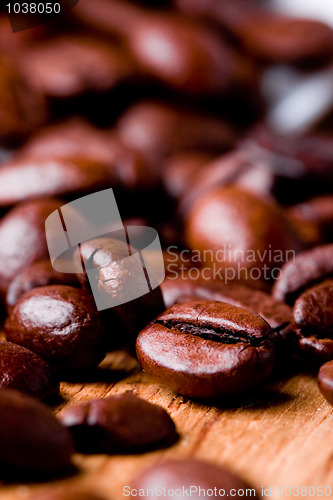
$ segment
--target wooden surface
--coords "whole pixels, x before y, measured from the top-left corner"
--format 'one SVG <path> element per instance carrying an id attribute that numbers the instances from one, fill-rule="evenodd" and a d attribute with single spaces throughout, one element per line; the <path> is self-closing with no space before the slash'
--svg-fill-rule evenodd
<path id="1" fill-rule="evenodd" d="M 143 469 L 161 459 L 195 457 L 226 466 L 238 473 L 261 493 L 262 486 L 272 488 L 272 499 L 291 498 L 295 496 L 280 495 L 276 489 L 280 485 L 283 492 L 285 487 L 320 485 L 333 487 L 333 410 L 319 393 L 315 374 L 301 373 L 293 366 L 285 367 L 283 375 L 275 376 L 253 394 L 248 394 L 238 402 L 221 402 L 217 405 L 204 404 L 188 400 L 162 387 L 141 371 L 136 362 L 125 353 L 119 352 L 108 356 L 91 380 L 83 383 L 63 383 L 61 387 L 62 403 L 54 409 L 60 413 L 65 406 L 95 398 L 130 391 L 153 403 L 163 406 L 172 415 L 180 435 L 180 441 L 171 448 L 138 455 L 120 456 L 90 455 L 92 456 L 76 455 L 74 461 L 80 471 L 70 477 L 41 485 L 4 485 L 0 491 L 0 500 L 14 500 L 34 498 L 36 493 L 50 487 L 82 488 L 100 493 L 107 500 L 124 498 L 121 490 Z M 300 496 L 298 498 L 320 498 L 316 496 Z"/>

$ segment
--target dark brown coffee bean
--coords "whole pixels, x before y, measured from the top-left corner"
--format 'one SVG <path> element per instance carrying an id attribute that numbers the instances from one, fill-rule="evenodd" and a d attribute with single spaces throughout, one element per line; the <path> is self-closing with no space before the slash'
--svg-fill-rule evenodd
<path id="1" fill-rule="evenodd" d="M 251 498 L 259 499 L 254 488 L 250 490 L 248 485 L 235 475 L 226 469 L 206 462 L 192 459 L 180 460 L 168 461 L 156 464 L 145 470 L 139 476 L 134 482 L 132 486 L 132 499 L 138 495 L 139 490 L 152 492 L 151 498 L 156 499 L 160 496 L 158 492 L 164 492 L 163 497 L 167 499 L 174 498 L 175 492 L 179 498 L 186 498 L 186 496 L 190 496 L 196 500 L 202 497 L 220 498 L 222 496 L 233 496 L 236 498 L 241 498 L 237 493 L 239 491 L 251 491 Z M 236 492 L 237 496 L 233 495 Z"/>
<path id="2" fill-rule="evenodd" d="M 15 391 L 7 389 L 0 389 L 0 461 L 3 465 L 36 473 L 56 473 L 70 466 L 73 449 L 71 437 L 67 430 L 50 411 L 48 408 L 34 399 Z"/>
<path id="3" fill-rule="evenodd" d="M 84 453 L 105 453 L 109 454 L 139 452 L 149 448 L 160 446 L 169 446 L 177 440 L 177 433 L 173 422 L 166 411 L 157 405 L 153 405 L 131 394 L 122 394 L 92 401 L 71 407 L 65 411 L 61 418 L 62 423 L 70 430 L 75 441 L 77 450 Z"/>
<path id="4" fill-rule="evenodd" d="M 333 361 L 329 361 L 324 364 L 321 367 L 318 374 L 318 382 L 319 388 L 322 393 L 328 402 L 333 406 Z"/>
<path id="5" fill-rule="evenodd" d="M 318 244 L 320 243 L 331 242 L 333 239 L 333 195 L 323 195 L 305 201 L 297 205 L 292 206 L 289 210 L 289 215 L 299 222 L 299 225 L 311 225 L 317 233 L 317 241 L 321 238 Z"/>
<path id="6" fill-rule="evenodd" d="M 47 96 L 64 98 L 76 96 L 89 91 L 98 92 L 109 90 L 130 77 L 133 70 L 128 58 L 121 51 L 110 44 L 96 38 L 90 38 L 77 35 L 62 35 L 61 37 L 55 38 L 31 47 L 27 47 L 19 52 L 19 64 L 26 79 L 29 83 L 30 87 Z"/>
<path id="7" fill-rule="evenodd" d="M 212 30 L 169 12 L 158 13 L 139 8 L 129 3 L 116 0 L 96 0 L 94 8 L 86 1 L 75 9 L 75 14 L 85 22 L 109 33 L 116 34 L 124 41 L 140 70 L 169 87 L 199 95 L 219 94 L 230 88 L 237 78 L 239 69 L 236 56 L 227 44 Z"/>
<path id="8" fill-rule="evenodd" d="M 159 316 L 139 334 L 136 345 L 138 359 L 144 370 L 163 384 L 182 394 L 197 398 L 214 398 L 238 393 L 258 384 L 268 376 L 272 368 L 274 356 L 274 346 L 270 338 L 272 331 L 267 322 L 257 314 L 222 302 L 205 301 L 175 305 Z"/>
<path id="9" fill-rule="evenodd" d="M 225 281 L 244 281 L 250 286 L 265 286 L 275 278 L 284 261 L 295 255 L 295 251 L 299 250 L 299 242 L 292 228 L 288 223 L 281 209 L 271 201 L 256 196 L 251 192 L 232 187 L 214 189 L 199 198 L 193 205 L 189 212 L 186 223 L 186 237 L 189 247 L 200 251 L 202 255 L 202 261 L 216 269 L 222 269 Z"/>
<path id="10" fill-rule="evenodd" d="M 282 326 L 291 322 L 291 308 L 282 302 L 278 301 L 268 294 L 259 290 L 254 290 L 245 286 L 233 283 L 226 284 L 222 282 L 215 280 L 200 278 L 194 280 L 183 278 L 166 279 L 161 285 L 164 301 L 168 308 L 177 303 L 184 302 L 186 297 L 195 296 L 201 299 L 219 301 L 225 302 L 235 306 L 242 307 L 260 315 L 269 323 L 272 329 L 278 329 Z"/>
<path id="11" fill-rule="evenodd" d="M 44 122 L 46 114 L 44 102 L 34 91 L 28 87 L 22 76 L 12 64 L 6 59 L 0 56 L 0 142 L 9 140 L 15 142 L 25 137 Z"/>
<path id="12" fill-rule="evenodd" d="M 129 261 L 129 246 L 123 241 L 111 238 L 96 238 L 80 245 L 80 254 L 77 252 L 77 258 L 81 258 L 85 264 L 87 270 L 95 270 L 93 278 L 90 273 L 90 279 L 94 280 L 96 289 L 104 309 L 111 308 L 110 313 L 113 317 L 115 313 L 123 324 L 130 338 L 125 341 L 134 346 L 135 340 L 140 330 L 165 309 L 160 287 L 151 289 L 149 276 L 142 272 L 142 265 L 139 259 Z M 140 295 L 136 299 L 129 300 L 129 290 L 134 290 Z M 86 275 L 78 275 L 80 280 L 88 287 Z M 113 335 L 119 335 L 119 331 L 114 331 Z M 133 256 L 136 250 L 132 248 Z"/>
<path id="13" fill-rule="evenodd" d="M 333 359 L 333 281 L 328 280 L 305 291 L 296 301 L 293 310 L 293 326 L 299 338 L 299 345 L 302 351 L 323 362 Z"/>
<path id="14" fill-rule="evenodd" d="M 77 287 L 79 287 L 79 280 L 75 274 L 58 272 L 52 266 L 50 260 L 42 260 L 33 263 L 16 276 L 10 284 L 7 291 L 6 300 L 7 309 L 10 309 L 24 293 L 38 287 L 59 284 Z"/>
<path id="15" fill-rule="evenodd" d="M 50 363 L 52 367 L 61 373 L 71 373 L 96 366 L 104 358 L 103 347 L 103 338 L 104 334 L 93 298 L 88 292 L 64 285 L 51 285 L 34 289 L 24 294 L 14 306 L 5 324 L 5 332 L 7 339 L 34 351 Z"/>
<path id="16" fill-rule="evenodd" d="M 333 276 L 333 244 L 317 246 L 311 250 L 299 253 L 295 258 L 284 264 L 282 268 L 282 272 L 278 280 L 274 284 L 272 292 L 273 296 L 277 299 L 292 305 L 300 294 L 308 288 L 321 281 Z"/>
<path id="17" fill-rule="evenodd" d="M 14 278 L 34 261 L 49 258 L 45 234 L 45 220 L 52 212 L 60 208 L 63 203 L 54 199 L 45 199 L 23 203 L 14 208 L 3 217 L 0 221 L 0 297 L 4 298 L 8 287 Z M 18 181 L 16 178 L 16 186 Z"/>
<path id="18" fill-rule="evenodd" d="M 45 397 L 56 393 L 59 389 L 59 384 L 56 380 L 50 368 L 44 360 L 32 351 L 18 345 L 4 341 L 0 341 L 0 388 L 5 388 L 14 389 L 32 396 L 43 399 Z"/>
<path id="19" fill-rule="evenodd" d="M 147 101 L 136 104 L 123 114 L 118 123 L 119 136 L 125 146 L 141 152 L 150 164 L 160 167 L 160 161 L 168 155 L 182 151 L 204 150 L 209 151 L 223 151 L 231 147 L 235 141 L 236 137 L 230 126 L 221 120 L 198 113 L 186 111 L 160 103 Z"/>

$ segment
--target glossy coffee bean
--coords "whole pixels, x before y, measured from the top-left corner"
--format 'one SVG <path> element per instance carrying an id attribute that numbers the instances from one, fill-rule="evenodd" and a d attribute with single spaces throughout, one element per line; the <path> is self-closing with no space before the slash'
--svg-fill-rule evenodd
<path id="1" fill-rule="evenodd" d="M 290 215 L 299 221 L 300 225 L 312 224 L 319 235 L 318 240 L 320 237 L 323 243 L 333 241 L 333 195 L 322 195 L 305 201 L 297 205 L 292 206 L 289 210 Z"/>
<path id="2" fill-rule="evenodd" d="M 98 312 L 92 296 L 88 292 L 64 285 L 51 285 L 34 289 L 24 294 L 14 306 L 5 324 L 5 333 L 8 340 L 28 348 L 35 352 L 48 361 L 53 368 L 61 373 L 71 373 L 94 367 L 103 359 L 103 340 L 104 332 L 99 320 Z"/>
<path id="3" fill-rule="evenodd" d="M 32 396 L 42 399 L 47 396 L 58 393 L 59 385 L 52 372 L 50 367 L 43 359 L 33 352 L 21 346 L 5 341 L 0 341 L 0 388 L 5 388 L 14 389 Z"/>
<path id="4" fill-rule="evenodd" d="M 252 311 L 263 317 L 270 325 L 272 329 L 278 329 L 291 322 L 291 308 L 282 302 L 278 301 L 268 294 L 259 290 L 254 290 L 245 286 L 233 283 L 226 284 L 220 281 L 209 279 L 200 278 L 193 280 L 184 278 L 166 279 L 161 285 L 162 292 L 165 304 L 169 308 L 175 304 L 187 301 L 187 297 L 196 297 L 199 299 L 220 301 Z"/>
<path id="5" fill-rule="evenodd" d="M 51 412 L 48 408 L 34 399 L 15 391 L 7 389 L 0 389 L 0 461 L 2 465 L 36 474 L 57 473 L 70 467 L 73 448 L 71 437 L 67 430 Z"/>
<path id="6" fill-rule="evenodd" d="M 82 244 L 80 248 L 80 254 L 76 254 L 76 258 L 81 258 L 89 270 L 94 270 L 94 276 L 90 278 L 94 280 L 99 299 L 105 309 L 109 309 L 109 314 L 106 310 L 106 317 L 116 315 L 123 325 L 123 333 L 118 330 L 110 331 L 106 327 L 106 333 L 116 337 L 127 331 L 129 338 L 125 341 L 134 346 L 135 340 L 140 330 L 165 309 L 160 287 L 155 288 L 147 292 L 149 279 L 141 272 L 142 265 L 139 259 L 128 261 L 129 249 L 126 242 L 112 238 L 96 238 Z M 143 294 L 135 299 L 129 301 L 128 296 L 130 289 Z M 79 278 L 85 286 L 89 287 L 86 275 L 80 274 Z M 116 300 L 119 305 L 114 305 Z M 115 338 L 116 343 L 120 340 Z"/>
<path id="7" fill-rule="evenodd" d="M 275 283 L 272 290 L 273 296 L 277 299 L 292 305 L 300 294 L 308 288 L 321 281 L 333 276 L 333 244 L 329 244 L 316 247 L 310 250 L 297 254 L 295 258 L 284 264 L 280 277 Z"/>
<path id="8" fill-rule="evenodd" d="M 58 284 L 79 287 L 79 281 L 76 275 L 74 274 L 58 272 L 52 266 L 50 260 L 41 260 L 33 263 L 16 276 L 10 284 L 7 291 L 6 300 L 6 305 L 8 309 L 14 306 L 18 299 L 26 292 L 38 287 Z"/>
<path id="9" fill-rule="evenodd" d="M 17 275 L 19 273 L 33 262 L 37 260 L 49 258 L 45 234 L 45 220 L 52 212 L 60 208 L 63 203 L 54 199 L 44 199 L 20 204 L 7 213 L 0 221 L 0 297 L 6 294 L 8 286 Z"/>
<path id="10" fill-rule="evenodd" d="M 174 491 L 179 492 L 179 498 L 184 498 L 188 495 L 191 487 L 191 497 L 197 500 L 202 497 L 203 491 L 207 492 L 207 496 L 214 498 L 220 498 L 223 491 L 223 496 L 233 496 L 240 499 L 240 496 L 235 496 L 235 492 L 242 491 L 249 491 L 249 486 L 238 477 L 228 470 L 206 462 L 192 459 L 174 460 L 156 464 L 143 471 L 135 480 L 132 486 L 133 490 L 133 499 L 137 495 L 139 490 L 153 492 L 151 499 L 157 499 L 160 491 L 164 492 L 163 497 L 167 499 L 174 498 Z M 252 498 L 258 499 L 254 489 L 250 491 Z"/>
<path id="11" fill-rule="evenodd" d="M 144 101 L 133 106 L 121 116 L 117 126 L 118 134 L 125 146 L 141 152 L 148 162 L 156 166 L 156 168 L 160 167 L 160 161 L 168 155 L 179 152 L 200 150 L 211 151 L 223 151 L 231 147 L 236 139 L 234 131 L 223 121 L 208 115 L 187 111 L 161 103 L 148 101 Z"/>
<path id="12" fill-rule="evenodd" d="M 333 359 L 333 281 L 328 280 L 307 290 L 296 300 L 293 310 L 293 327 L 297 334 L 299 339 L 299 346 L 304 353 L 308 354 L 314 358 L 323 362 Z"/>
<path id="13" fill-rule="evenodd" d="M 62 416 L 61 421 L 72 433 L 78 451 L 92 453 L 109 453 L 107 454 L 141 452 L 147 448 L 169 446 L 177 440 L 177 433 L 173 422 L 166 411 L 157 405 L 153 405 L 131 394 L 122 394 L 92 401 L 68 408 Z"/>
<path id="14" fill-rule="evenodd" d="M 198 398 L 214 398 L 231 395 L 244 391 L 265 379 L 272 369 L 274 356 L 274 346 L 271 340 L 272 330 L 266 321 L 258 315 L 241 308 L 221 302 L 209 301 L 201 302 L 197 301 L 173 306 L 159 316 L 138 334 L 136 346 L 138 359 L 144 370 L 163 384 L 175 391 L 187 396 Z"/>
<path id="15" fill-rule="evenodd" d="M 129 78 L 132 73 L 132 67 L 129 61 L 121 51 L 110 44 L 96 38 L 73 35 L 62 35 L 40 44 L 27 47 L 21 51 L 18 58 L 21 69 L 31 87 L 46 96 L 63 98 L 74 97 L 86 92 L 101 92 L 109 90 Z"/>
<path id="16" fill-rule="evenodd" d="M 203 262 L 217 269 L 224 270 L 224 279 L 243 281 L 253 286 L 257 283 L 268 283 L 273 280 L 285 260 L 289 259 L 289 253 L 293 256 L 299 248 L 299 242 L 292 228 L 288 223 L 281 209 L 271 201 L 259 197 L 248 191 L 233 187 L 226 187 L 213 190 L 200 197 L 192 206 L 188 214 L 186 225 L 186 237 L 189 247 L 200 251 L 203 256 Z"/>
<path id="17" fill-rule="evenodd" d="M 0 169 L 0 206 L 10 206 L 20 202 L 36 198 L 40 198 L 48 196 L 58 196 L 81 195 L 104 188 L 111 187 L 113 183 L 114 176 L 104 164 L 100 164 L 78 157 L 74 158 L 26 157 L 23 156 L 18 158 L 13 158 Z M 20 179 L 19 185 L 16 179 Z"/>
<path id="18" fill-rule="evenodd" d="M 333 406 L 333 360 L 327 362 L 321 366 L 318 375 L 318 382 L 319 388 L 322 393 L 328 402 Z"/>

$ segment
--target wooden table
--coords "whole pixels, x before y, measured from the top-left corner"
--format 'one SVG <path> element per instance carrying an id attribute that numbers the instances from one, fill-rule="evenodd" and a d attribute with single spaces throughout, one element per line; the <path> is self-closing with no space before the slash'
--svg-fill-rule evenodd
<path id="1" fill-rule="evenodd" d="M 214 405 L 191 401 L 162 387 L 141 371 L 136 361 L 123 351 L 108 356 L 91 380 L 83 383 L 63 383 L 61 389 L 62 403 L 54 409 L 59 412 L 68 405 L 112 394 L 132 392 L 153 403 L 159 404 L 169 412 L 176 424 L 181 437 L 178 443 L 171 448 L 138 455 L 120 456 L 90 455 L 92 456 L 76 455 L 74 461 L 80 471 L 70 477 L 41 485 L 4 485 L 0 491 L 0 500 L 19 500 L 34 499 L 36 493 L 50 487 L 91 490 L 98 493 L 107 500 L 126 498 L 122 494 L 122 488 L 130 483 L 137 474 L 151 464 L 163 459 L 194 457 L 227 466 L 257 488 L 260 496 L 263 488 L 272 487 L 270 498 L 274 500 L 289 498 L 295 498 L 287 487 L 304 486 L 331 486 L 333 491 L 333 410 L 320 394 L 314 373 L 300 373 L 298 368 L 289 363 L 283 375 L 275 376 L 253 394 L 243 397 L 241 401 Z M 308 494 L 298 498 L 321 498 Z M 282 487 L 281 497 L 277 487 Z"/>

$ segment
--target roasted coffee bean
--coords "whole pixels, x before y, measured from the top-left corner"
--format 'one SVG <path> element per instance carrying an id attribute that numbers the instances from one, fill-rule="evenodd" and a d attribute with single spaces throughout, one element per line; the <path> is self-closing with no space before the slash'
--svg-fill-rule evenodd
<path id="1" fill-rule="evenodd" d="M 59 284 L 77 287 L 79 287 L 79 280 L 75 274 L 58 272 L 52 266 L 50 260 L 41 260 L 33 263 L 16 276 L 10 284 L 7 291 L 6 300 L 7 309 L 10 309 L 24 293 L 38 287 Z"/>
<path id="2" fill-rule="evenodd" d="M 164 186 L 167 192 L 174 198 L 181 198 L 187 191 L 189 185 L 198 172 L 204 171 L 206 165 L 211 161 L 211 156 L 207 153 L 194 152 L 190 153 L 177 154 L 168 159 L 163 166 L 162 177 Z"/>
<path id="3" fill-rule="evenodd" d="M 307 290 L 296 300 L 293 310 L 293 326 L 299 338 L 299 346 L 303 352 L 323 362 L 333 359 L 333 281 L 328 280 Z"/>
<path id="4" fill-rule="evenodd" d="M 107 168 L 104 164 L 98 164 L 94 161 L 90 161 L 79 157 L 72 158 L 26 157 L 23 156 L 18 158 L 13 158 L 0 169 L 0 206 L 10 206 L 20 202 L 36 198 L 40 198 L 48 196 L 66 196 L 83 194 L 113 186 L 114 173 Z M 21 180 L 17 184 L 17 179 Z"/>
<path id="5" fill-rule="evenodd" d="M 244 50 L 253 56 L 270 63 L 287 63 L 291 64 L 322 63 L 333 57 L 332 45 L 333 33 L 329 25 L 310 19 L 289 18 L 267 10 L 263 10 L 258 2 L 252 2 L 237 0 L 231 3 L 226 0 L 217 1 L 211 0 L 176 0 L 176 4 L 180 7 L 183 12 L 208 19 L 217 23 L 224 29 L 237 38 L 242 45 Z"/>
<path id="6" fill-rule="evenodd" d="M 300 253 L 292 260 L 286 262 L 282 268 L 280 276 L 273 286 L 272 295 L 277 299 L 292 305 L 300 294 L 308 288 L 321 281 L 333 276 L 333 244 L 329 244 L 316 247 L 310 250 Z"/>
<path id="7" fill-rule="evenodd" d="M 54 199 L 44 199 L 20 204 L 5 215 L 0 221 L 0 296 L 3 300 L 8 287 L 14 278 L 34 261 L 49 258 L 45 234 L 45 220 L 52 212 L 58 209 L 62 206 L 62 202 Z M 20 184 L 16 178 L 15 185 Z"/>
<path id="8" fill-rule="evenodd" d="M 290 207 L 289 214 L 294 220 L 298 221 L 300 226 L 311 225 L 318 234 L 317 239 L 322 239 L 321 243 L 332 242 L 333 238 L 333 195 L 323 195 L 307 200 L 302 203 Z"/>
<path id="9" fill-rule="evenodd" d="M 28 87 L 22 76 L 12 64 L 8 60 L 1 56 L 0 61 L 0 142 L 7 145 L 8 141 L 17 142 L 29 134 L 44 122 L 46 117 L 45 104 L 38 94 Z"/>
<path id="10" fill-rule="evenodd" d="M 146 449 L 172 445 L 177 439 L 177 433 L 173 422 L 166 411 L 157 405 L 153 405 L 131 394 L 122 394 L 88 402 L 68 408 L 61 418 L 62 423 L 70 430 L 75 441 L 77 450 L 84 453 L 109 453 L 107 454 L 141 452 Z"/>
<path id="11" fill-rule="evenodd" d="M 319 388 L 322 393 L 328 402 L 333 406 L 333 361 L 331 360 L 322 365 L 319 371 L 318 376 L 318 382 Z"/>
<path id="12" fill-rule="evenodd" d="M 97 164 L 91 170 L 97 169 L 96 173 L 90 172 L 91 179 L 102 180 L 103 172 L 108 175 L 107 184 L 127 190 L 133 190 L 144 191 L 157 186 L 158 182 L 157 173 L 153 171 L 140 153 L 124 145 L 115 134 L 114 130 L 106 130 L 98 129 L 82 119 L 74 118 L 62 123 L 44 129 L 30 139 L 20 151 L 20 157 L 15 160 L 22 163 L 21 157 L 37 159 L 37 164 L 46 159 L 48 161 L 60 158 L 66 160 L 84 158 L 87 165 L 93 163 Z"/>
<path id="13" fill-rule="evenodd" d="M 118 123 L 117 129 L 120 138 L 126 146 L 142 153 L 149 163 L 160 169 L 160 163 L 166 156 L 179 152 L 200 150 L 220 152 L 230 148 L 236 140 L 236 135 L 229 125 L 219 119 L 203 114 L 187 111 L 171 106 L 156 102 L 144 101 L 133 106 L 123 114 Z"/>
<path id="14" fill-rule="evenodd" d="M 138 359 L 144 370 L 163 384 L 184 395 L 197 398 L 214 398 L 231 395 L 244 391 L 265 379 L 272 369 L 274 356 L 274 345 L 271 339 L 272 331 L 268 323 L 258 315 L 247 310 L 221 302 L 205 301 L 175 305 L 159 316 L 141 331 L 137 339 L 136 347 Z"/>
<path id="15" fill-rule="evenodd" d="M 271 201 L 256 196 L 251 192 L 232 187 L 214 189 L 199 198 L 192 206 L 188 214 L 186 225 L 186 237 L 189 247 L 200 251 L 202 255 L 202 261 L 216 269 L 222 269 L 225 282 L 235 280 L 244 281 L 251 286 L 266 286 L 276 278 L 277 272 L 284 262 L 299 249 L 299 242 L 292 228 L 288 223 L 281 209 Z"/>
<path id="16" fill-rule="evenodd" d="M 72 373 L 97 366 L 104 356 L 103 347 L 103 340 L 104 334 L 93 298 L 88 292 L 64 285 L 51 285 L 34 289 L 26 293 L 17 301 L 5 323 L 5 333 L 8 340 L 28 348 L 40 355 L 56 370 L 61 373 Z"/>
<path id="17" fill-rule="evenodd" d="M 51 412 L 48 408 L 32 398 L 10 389 L 0 389 L 0 460 L 2 467 L 6 466 L 32 473 L 44 474 L 49 473 L 57 473 L 68 468 L 71 463 L 71 456 L 73 452 L 72 438 L 67 430 Z"/>
<path id="18" fill-rule="evenodd" d="M 169 87 L 198 95 L 220 94 L 230 88 L 241 74 L 237 58 L 229 46 L 212 30 L 169 12 L 159 13 L 142 9 L 129 3 L 116 0 L 95 0 L 94 10 L 89 2 L 83 2 L 75 10 L 75 14 L 85 22 L 109 33 L 116 34 L 124 41 L 140 70 Z"/>
<path id="19" fill-rule="evenodd" d="M 27 47 L 20 52 L 18 56 L 20 67 L 31 87 L 45 96 L 65 98 L 74 97 L 86 92 L 101 92 L 109 90 L 130 77 L 133 73 L 133 69 L 129 61 L 129 57 L 110 44 L 96 38 L 77 35 L 64 35 L 56 37 L 41 44 Z"/>
<path id="20" fill-rule="evenodd" d="M 135 340 L 140 330 L 165 309 L 160 287 L 151 289 L 149 278 L 141 272 L 142 266 L 140 258 L 128 260 L 130 254 L 128 244 L 121 240 L 110 238 L 96 238 L 82 244 L 77 255 L 85 263 L 86 269 L 95 270 L 94 277 L 89 277 L 95 281 L 95 286 L 104 309 L 109 308 L 112 316 L 116 314 L 123 324 L 129 336 L 126 342 L 134 346 Z M 135 290 L 139 296 L 132 300 L 128 299 L 129 290 Z M 83 284 L 89 287 L 86 275 L 77 275 Z M 119 330 L 111 333 L 115 336 L 119 335 Z M 131 248 L 133 256 L 136 250 Z M 114 305 L 116 301 L 119 305 Z M 119 342 L 119 338 L 114 340 Z"/>
<path id="21" fill-rule="evenodd" d="M 19 391 L 42 399 L 47 396 L 56 394 L 59 388 L 59 384 L 56 380 L 54 375 L 51 369 L 43 359 L 33 352 L 21 346 L 5 341 L 0 341 L 0 388 L 4 388 L 15 389 Z"/>
<path id="22" fill-rule="evenodd" d="M 193 280 L 185 278 L 167 279 L 161 284 L 161 288 L 165 304 L 168 309 L 175 304 L 187 301 L 187 297 L 195 297 L 198 299 L 220 301 L 249 310 L 262 316 L 270 325 L 272 329 L 280 330 L 280 328 L 285 327 L 291 322 L 291 308 L 287 305 L 275 299 L 271 295 L 259 290 L 254 290 L 245 286 L 233 283 L 226 284 L 218 280 L 206 279 L 204 277 Z"/>
<path id="23" fill-rule="evenodd" d="M 211 498 L 220 498 L 220 494 L 223 490 L 226 496 L 232 496 L 239 491 L 249 491 L 249 486 L 238 477 L 228 470 L 206 462 L 192 459 L 180 460 L 168 461 L 156 464 L 145 470 L 136 478 L 132 486 L 132 498 L 135 498 L 139 490 L 153 492 L 151 499 L 157 499 L 159 495 L 158 491 L 165 491 L 164 498 L 170 499 L 174 496 L 172 492 L 176 491 L 185 492 L 191 488 L 192 494 L 191 496 L 196 500 L 200 498 L 203 491 L 207 492 Z M 253 488 L 250 495 L 256 499 L 258 498 Z M 242 498 L 237 494 L 236 498 Z M 184 497 L 181 493 L 180 498 Z"/>

